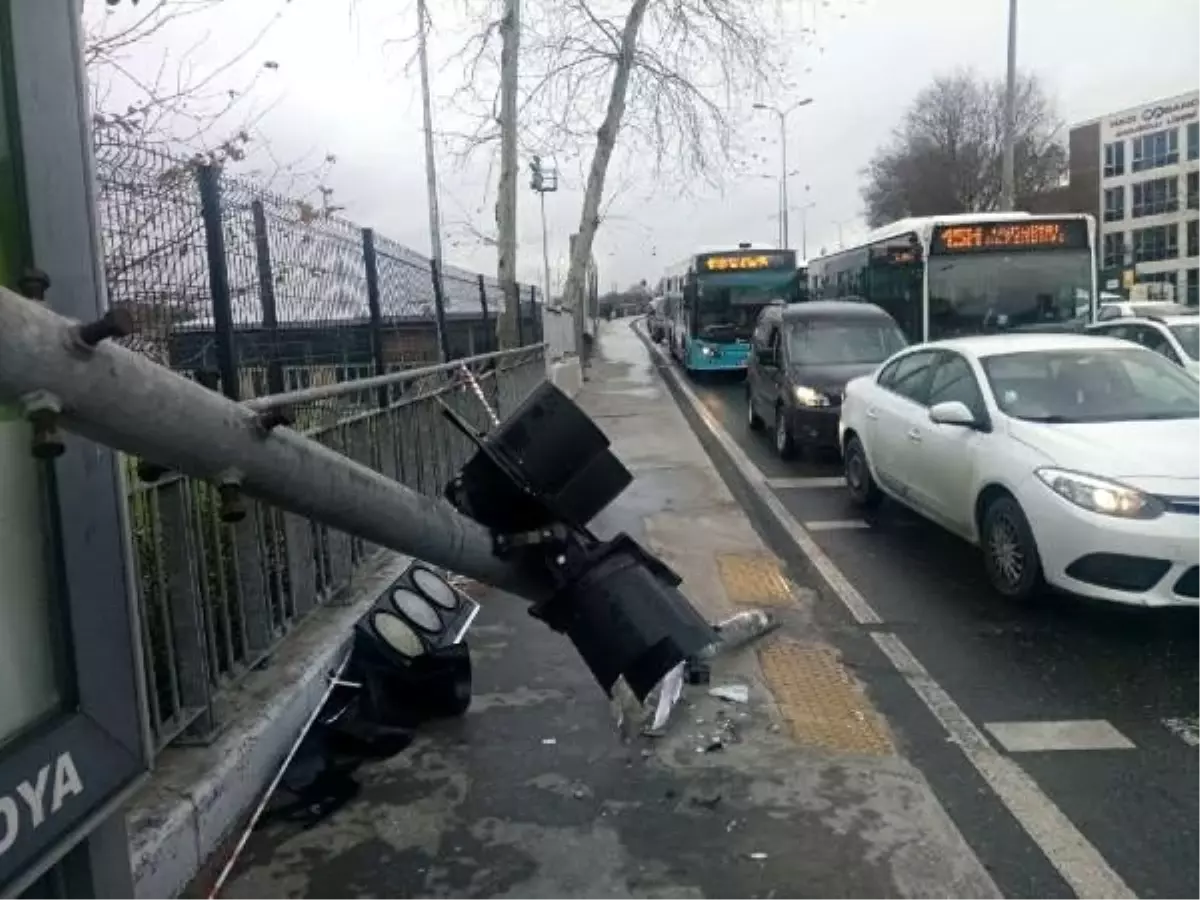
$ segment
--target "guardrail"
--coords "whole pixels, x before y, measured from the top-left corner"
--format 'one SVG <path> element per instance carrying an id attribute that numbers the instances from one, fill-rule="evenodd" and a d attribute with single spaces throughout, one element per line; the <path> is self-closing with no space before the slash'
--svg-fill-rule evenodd
<path id="1" fill-rule="evenodd" d="M 357 568 L 378 548 L 328 527 L 257 502 L 248 503 L 246 517 L 233 525 L 221 522 L 216 487 L 182 476 L 169 476 L 153 483 L 142 483 L 131 469 L 130 514 L 140 594 L 140 618 L 145 650 L 150 723 L 159 749 L 174 741 L 205 742 L 219 727 L 215 701 L 247 672 L 263 661 L 295 625 L 320 606 L 337 603 Z M 472 445 L 442 415 L 443 403 L 485 432 L 493 421 L 478 394 L 503 419 L 545 376 L 545 347 L 537 345 L 462 359 L 445 364 L 261 398 L 247 404 L 256 409 L 285 409 L 297 430 L 419 492 L 435 496 L 472 452 Z"/>

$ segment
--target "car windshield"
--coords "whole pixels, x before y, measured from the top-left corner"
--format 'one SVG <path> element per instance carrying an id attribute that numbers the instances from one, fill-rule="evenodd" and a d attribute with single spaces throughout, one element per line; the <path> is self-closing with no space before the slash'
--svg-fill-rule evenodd
<path id="1" fill-rule="evenodd" d="M 1200 360 L 1200 324 L 1174 324 L 1168 327 L 1186 354 L 1193 360 Z"/>
<path id="2" fill-rule="evenodd" d="M 931 340 L 973 334 L 1026 329 L 1036 330 L 1084 322 L 1090 318 L 1092 287 L 1091 261 L 1088 252 L 1055 250 L 1042 252 L 988 253 L 950 258 L 933 256 L 928 263 L 929 295 L 929 336 Z"/>
<path id="3" fill-rule="evenodd" d="M 796 363 L 807 365 L 866 364 L 881 362 L 905 347 L 908 343 L 898 327 L 889 320 L 813 320 L 787 325 L 786 332 L 790 359 Z"/>
<path id="4" fill-rule="evenodd" d="M 1200 402 L 1194 381 L 1178 367 L 1154 352 L 1132 347 L 1096 349 L 1078 348 L 1004 354 L 983 358 L 982 364 L 999 409 L 1015 418 L 1048 423 L 1075 423 L 1200 418 Z"/>

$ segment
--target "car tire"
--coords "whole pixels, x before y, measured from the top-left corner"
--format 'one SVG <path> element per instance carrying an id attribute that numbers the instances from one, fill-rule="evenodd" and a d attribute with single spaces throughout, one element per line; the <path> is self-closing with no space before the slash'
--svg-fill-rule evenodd
<path id="1" fill-rule="evenodd" d="M 1034 599 L 1042 593 L 1044 584 L 1041 562 L 1032 530 L 1018 502 L 1012 496 L 1002 495 L 992 500 L 983 512 L 980 531 L 980 542 L 983 553 L 985 571 L 994 590 L 1008 600 L 1022 602 Z"/>
<path id="2" fill-rule="evenodd" d="M 751 390 L 748 388 L 746 392 L 747 418 L 747 425 L 750 431 L 761 431 L 765 424 L 763 420 L 757 413 L 754 408 Z"/>
<path id="3" fill-rule="evenodd" d="M 787 417 L 784 407 L 780 403 L 775 409 L 773 443 L 778 456 L 784 460 L 794 459 L 797 454 L 797 446 L 787 422 Z"/>
<path id="4" fill-rule="evenodd" d="M 868 510 L 878 508 L 883 498 L 882 492 L 873 479 L 863 445 L 857 436 L 852 435 L 847 442 L 843 455 L 844 459 L 844 470 L 847 488 L 851 501 L 856 507 Z"/>

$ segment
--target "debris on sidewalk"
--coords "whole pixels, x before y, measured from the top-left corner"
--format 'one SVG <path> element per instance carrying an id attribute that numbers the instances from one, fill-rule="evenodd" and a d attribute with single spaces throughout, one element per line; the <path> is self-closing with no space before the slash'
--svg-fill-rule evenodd
<path id="1" fill-rule="evenodd" d="M 556 738 L 550 737 L 548 738 L 542 738 L 542 745 L 552 746 L 557 744 Z"/>
<path id="2" fill-rule="evenodd" d="M 741 704 L 745 704 L 749 702 L 749 689 L 746 684 L 730 684 L 720 685 L 712 687 L 709 691 L 710 696 L 731 702 Z"/>
<path id="3" fill-rule="evenodd" d="M 698 654 L 700 659 L 708 659 L 742 647 L 768 634 L 779 627 L 779 622 L 765 610 L 754 609 L 738 613 L 718 623 L 714 627 L 719 636 L 719 640 L 708 646 Z"/>
<path id="4" fill-rule="evenodd" d="M 681 662 L 671 670 L 663 679 L 658 689 L 659 693 L 657 703 L 652 721 L 648 728 L 643 730 L 643 734 L 653 737 L 661 736 L 664 732 L 672 712 L 678 703 L 683 690 L 685 663 Z"/>

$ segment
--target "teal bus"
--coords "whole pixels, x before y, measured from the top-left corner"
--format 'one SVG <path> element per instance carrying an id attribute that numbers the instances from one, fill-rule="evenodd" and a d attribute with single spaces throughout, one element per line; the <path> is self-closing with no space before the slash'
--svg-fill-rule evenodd
<path id="1" fill-rule="evenodd" d="M 795 251 L 757 248 L 744 242 L 735 249 L 701 252 L 690 256 L 667 272 L 658 286 L 664 299 L 665 341 L 671 354 L 688 373 L 745 371 L 755 322 L 762 308 L 773 303 L 788 303 L 797 300 L 800 281 Z"/>

